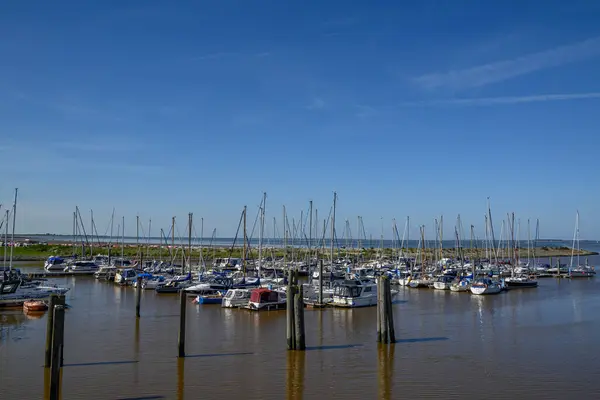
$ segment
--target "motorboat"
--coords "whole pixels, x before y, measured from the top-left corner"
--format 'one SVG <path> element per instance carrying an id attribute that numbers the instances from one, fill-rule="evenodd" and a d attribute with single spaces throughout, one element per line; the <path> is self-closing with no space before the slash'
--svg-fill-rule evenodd
<path id="1" fill-rule="evenodd" d="M 122 285 L 126 285 L 131 284 L 135 281 L 137 280 L 138 273 L 133 269 L 129 268 L 125 269 L 124 269 L 117 272 L 114 278 L 114 282 L 117 284 Z"/>
<path id="2" fill-rule="evenodd" d="M 199 292 L 195 298 L 193 303 L 200 304 L 221 304 L 223 300 L 224 296 L 223 295 L 223 291 L 220 290 L 207 288 Z"/>
<path id="3" fill-rule="evenodd" d="M 278 291 L 265 288 L 259 288 L 251 290 L 250 299 L 245 307 L 250 310 L 256 311 L 285 309 L 287 299 L 285 293 L 282 291 Z"/>
<path id="4" fill-rule="evenodd" d="M 80 261 L 75 261 L 71 263 L 64 267 L 63 271 L 73 274 L 89 275 L 93 275 L 99 269 L 95 262 L 91 260 L 78 260 Z"/>
<path id="5" fill-rule="evenodd" d="M 229 289 L 224 296 L 222 303 L 222 307 L 227 308 L 235 308 L 242 307 L 247 305 L 250 299 L 251 295 L 251 289 L 246 289 L 238 288 L 236 289 Z"/>
<path id="6" fill-rule="evenodd" d="M 161 275 L 154 275 L 149 278 L 142 281 L 142 285 L 141 288 L 145 290 L 154 290 L 158 287 L 164 285 L 166 282 L 165 277 Z"/>
<path id="7" fill-rule="evenodd" d="M 43 287 L 32 285 L 23 285 L 21 280 L 0 281 L 0 307 L 22 307 L 25 302 L 29 300 L 45 300 L 54 294 L 65 294 L 70 288 L 62 288 L 51 286 Z"/>
<path id="8" fill-rule="evenodd" d="M 225 291 L 233 287 L 233 279 L 219 276 L 211 276 L 203 282 L 201 282 L 191 286 L 185 288 L 186 293 L 189 295 L 197 295 L 207 290 L 218 290 Z"/>
<path id="9" fill-rule="evenodd" d="M 470 289 L 472 294 L 479 295 L 498 294 L 502 290 L 502 286 L 497 282 L 493 281 L 489 278 L 479 278 L 471 285 Z"/>
<path id="10" fill-rule="evenodd" d="M 454 292 L 469 292 L 470 290 L 470 280 L 466 279 L 461 279 L 457 281 L 456 280 L 450 284 L 450 290 Z"/>
<path id="11" fill-rule="evenodd" d="M 117 273 L 117 268 L 113 266 L 109 265 L 103 265 L 94 273 L 94 277 L 99 280 L 106 280 L 110 281 L 114 280 L 115 277 Z"/>
<path id="12" fill-rule="evenodd" d="M 537 280 L 531 278 L 523 275 L 517 276 L 504 278 L 504 282 L 507 288 L 534 288 L 538 286 Z"/>
<path id="13" fill-rule="evenodd" d="M 61 257 L 55 256 L 51 256 L 45 261 L 44 266 L 44 270 L 51 272 L 64 271 L 64 270 L 67 265 L 67 263 L 65 259 Z"/>
<path id="14" fill-rule="evenodd" d="M 190 286 L 190 281 L 185 281 L 169 280 L 160 286 L 160 284 L 155 288 L 156 293 L 165 294 L 174 293 L 178 293 L 182 290 Z"/>
<path id="15" fill-rule="evenodd" d="M 377 284 L 371 281 L 347 280 L 334 288 L 334 291 L 331 304 L 338 307 L 358 307 L 373 306 L 377 304 Z"/>

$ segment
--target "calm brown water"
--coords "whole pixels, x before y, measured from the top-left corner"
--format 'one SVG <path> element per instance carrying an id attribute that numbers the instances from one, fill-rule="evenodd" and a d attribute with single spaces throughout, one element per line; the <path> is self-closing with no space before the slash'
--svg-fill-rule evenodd
<path id="1" fill-rule="evenodd" d="M 71 307 L 66 315 L 63 381 L 63 399 L 200 398 L 290 399 L 334 397 L 339 398 L 509 398 L 545 399 L 552 398 L 600 398 L 600 362 L 597 347 L 600 330 L 600 279 L 568 280 L 542 279 L 539 288 L 505 293 L 487 298 L 442 291 L 405 289 L 400 291 L 394 306 L 398 343 L 387 348 L 379 347 L 375 341 L 376 308 L 309 310 L 305 311 L 308 352 L 286 352 L 285 333 L 285 312 L 252 313 L 244 310 L 231 310 L 209 305 L 202 306 L 188 305 L 187 359 L 177 360 L 178 301 L 176 296 L 142 292 L 142 318 L 136 323 L 134 290 L 79 277 L 58 279 L 58 283 L 72 287 L 66 298 Z M 30 319 L 18 311 L 1 311 L 0 316 L 0 391 L 2 399 L 44 399 L 44 376 L 43 359 L 46 318 Z"/>

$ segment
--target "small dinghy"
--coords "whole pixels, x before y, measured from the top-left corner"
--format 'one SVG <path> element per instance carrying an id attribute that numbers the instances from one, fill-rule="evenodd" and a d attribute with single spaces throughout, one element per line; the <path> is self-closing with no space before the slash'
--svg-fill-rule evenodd
<path id="1" fill-rule="evenodd" d="M 23 308 L 25 312 L 40 312 L 45 311 L 48 309 L 48 305 L 44 302 L 39 300 L 28 300 L 23 303 Z"/>

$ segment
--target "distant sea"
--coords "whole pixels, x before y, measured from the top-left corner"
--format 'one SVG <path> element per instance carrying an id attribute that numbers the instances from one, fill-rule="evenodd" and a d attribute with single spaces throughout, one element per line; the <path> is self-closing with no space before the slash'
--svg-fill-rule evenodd
<path id="1" fill-rule="evenodd" d="M 243 244 L 242 238 L 214 238 L 208 237 L 202 238 L 192 237 L 192 245 L 214 246 L 219 247 L 239 246 Z M 74 242 L 72 235 L 33 234 L 31 235 L 18 235 L 20 239 L 27 238 L 39 242 Z M 401 241 L 397 240 L 384 239 L 382 243 L 377 239 L 367 240 L 362 239 L 359 247 L 366 248 L 378 248 L 383 244 L 383 248 L 399 248 Z M 558 247 L 562 246 L 571 247 L 572 240 L 537 240 L 536 246 Z M 357 239 L 336 238 L 335 247 L 358 248 L 358 243 Z M 263 245 L 270 247 L 283 247 L 283 238 L 263 238 Z M 463 248 L 475 247 L 480 248 L 485 248 L 485 241 L 479 240 L 466 240 L 461 243 Z M 287 239 L 288 246 L 307 247 L 309 243 L 309 238 L 300 239 Z M 140 238 L 138 242 L 142 245 L 150 244 L 155 245 L 160 244 L 161 238 L 157 237 Z M 136 237 L 126 236 L 124 239 L 120 237 L 113 237 L 112 242 L 117 244 L 123 241 L 127 244 L 135 244 L 137 241 Z M 329 238 L 322 240 L 313 238 L 310 242 L 311 247 L 322 246 L 329 247 L 331 242 Z M 417 248 L 421 243 L 417 240 L 410 240 L 404 243 L 404 247 Z M 92 237 L 94 242 L 108 243 L 112 239 L 107 236 Z M 457 245 L 454 240 L 443 240 L 443 248 L 453 248 Z M 175 237 L 175 245 L 188 245 L 188 238 Z M 250 246 L 254 247 L 259 245 L 259 238 L 250 238 L 248 241 Z M 597 244 L 597 241 L 585 241 L 579 241 L 582 248 L 590 244 Z M 426 240 L 426 248 L 435 247 L 435 240 Z M 164 245 L 171 245 L 171 237 L 161 239 Z M 519 247 L 527 248 L 527 240 L 520 240 Z M 77 237 L 76 242 L 81 243 L 82 239 Z M 535 245 L 532 240 L 531 246 Z M 92 240 L 88 236 L 88 241 Z"/>

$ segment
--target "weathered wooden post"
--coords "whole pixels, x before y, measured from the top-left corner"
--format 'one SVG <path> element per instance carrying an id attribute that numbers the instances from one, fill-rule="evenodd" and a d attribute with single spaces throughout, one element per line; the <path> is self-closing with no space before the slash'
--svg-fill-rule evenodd
<path id="1" fill-rule="evenodd" d="M 62 351 L 64 343 L 64 306 L 59 304 L 54 306 L 53 315 L 52 354 L 50 378 L 50 400 L 58 400 L 60 397 L 60 384 L 62 361 Z"/>
<path id="2" fill-rule="evenodd" d="M 385 286 L 386 316 L 387 325 L 387 329 L 389 336 L 389 343 L 395 343 L 395 333 L 393 313 L 392 306 L 391 283 L 389 278 L 384 281 Z"/>
<path id="3" fill-rule="evenodd" d="M 45 342 L 45 358 L 44 367 L 49 368 L 51 364 L 52 356 L 52 338 L 54 315 L 54 307 L 57 303 L 58 295 L 52 294 L 49 299 L 49 311 L 47 317 L 46 344 Z"/>
<path id="4" fill-rule="evenodd" d="M 383 290 L 382 296 L 383 308 L 383 313 L 382 334 L 384 343 L 389 343 L 389 313 L 387 299 L 387 284 L 388 278 L 384 276 L 382 282 L 381 286 Z"/>
<path id="5" fill-rule="evenodd" d="M 288 283 L 287 287 L 286 300 L 286 326 L 287 346 L 288 350 L 294 350 L 296 346 L 295 345 L 295 333 L 294 310 L 294 287 L 293 285 L 294 271 L 290 268 L 288 272 Z"/>
<path id="6" fill-rule="evenodd" d="M 184 290 L 180 290 L 180 322 L 178 340 L 178 357 L 185 357 L 185 347 L 186 313 L 187 297 Z"/>
<path id="7" fill-rule="evenodd" d="M 377 279 L 377 283 L 376 287 L 377 293 L 377 308 L 376 312 L 377 316 L 377 342 L 382 342 L 382 329 L 383 313 L 382 290 L 382 276 L 380 275 Z"/>
<path id="8" fill-rule="evenodd" d="M 319 271 L 319 281 L 318 279 L 319 285 L 319 291 L 318 300 L 319 306 L 323 306 L 323 260 L 320 260 Z"/>
<path id="9" fill-rule="evenodd" d="M 298 287 L 294 296 L 294 309 L 295 331 L 295 350 L 302 350 L 302 351 L 306 349 L 305 341 L 304 318 L 304 306 L 302 289 Z"/>
<path id="10" fill-rule="evenodd" d="M 140 309 L 142 284 L 142 280 L 141 276 L 138 275 L 136 285 L 136 318 L 140 318 Z"/>

